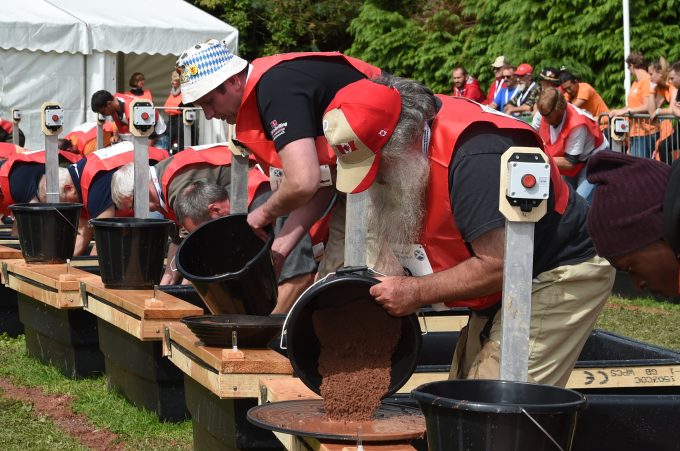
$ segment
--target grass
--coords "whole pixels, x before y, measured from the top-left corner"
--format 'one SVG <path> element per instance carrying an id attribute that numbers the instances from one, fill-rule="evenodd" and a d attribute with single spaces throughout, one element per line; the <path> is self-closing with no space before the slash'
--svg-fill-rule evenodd
<path id="1" fill-rule="evenodd" d="M 66 394 L 74 396 L 73 407 L 74 412 L 85 415 L 95 427 L 107 429 L 119 435 L 131 450 L 192 450 L 192 431 L 191 420 L 178 423 L 163 423 L 158 420 L 154 413 L 141 410 L 133 406 L 121 396 L 107 388 L 105 377 L 72 380 L 63 376 L 56 368 L 42 364 L 25 354 L 25 341 L 23 336 L 14 339 L 0 335 L 0 377 L 4 377 L 16 385 L 32 387 L 42 387 L 43 391 L 50 394 Z M 43 438 L 39 435 L 34 437 L 25 437 L 24 444 L 39 443 Z"/>
<path id="2" fill-rule="evenodd" d="M 153 413 L 139 410 L 113 391 L 107 389 L 105 376 L 73 381 L 64 377 L 57 369 L 45 365 L 26 355 L 24 336 L 15 339 L 0 334 L 0 376 L 19 386 L 40 387 L 47 393 L 73 395 L 72 407 L 75 412 L 85 415 L 96 428 L 105 428 L 118 435 L 129 450 L 192 450 L 192 429 L 190 420 L 179 423 L 160 423 Z M 680 305 L 658 302 L 651 299 L 628 299 L 612 297 L 601 314 L 595 327 L 651 344 L 680 351 Z M 30 404 L 13 401 L 0 396 L 0 442 L 3 451 L 46 450 L 82 450 L 86 448 L 64 433 L 46 417 L 36 414 Z"/>
<path id="3" fill-rule="evenodd" d="M 628 299 L 612 296 L 597 321 L 596 327 L 651 344 L 675 350 L 680 351 L 680 305 L 656 301 L 650 298 Z"/>
<path id="4" fill-rule="evenodd" d="M 37 451 L 48 450 L 80 451 L 88 450 L 76 441 L 64 433 L 48 419 L 43 416 L 36 416 L 30 404 L 10 400 L 0 397 L 0 442 L 4 451 L 22 451 L 28 449 Z"/>

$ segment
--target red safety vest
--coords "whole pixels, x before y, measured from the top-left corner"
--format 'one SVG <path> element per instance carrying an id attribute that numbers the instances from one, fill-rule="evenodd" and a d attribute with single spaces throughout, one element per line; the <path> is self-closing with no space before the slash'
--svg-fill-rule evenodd
<path id="1" fill-rule="evenodd" d="M 126 91 L 124 94 L 131 97 L 136 98 L 141 98 L 146 99 L 150 101 L 153 101 L 153 97 L 151 91 L 148 89 L 144 89 L 142 94 L 141 95 L 137 95 L 133 93 L 130 91 Z"/>
<path id="2" fill-rule="evenodd" d="M 67 134 L 64 138 L 71 141 L 76 149 L 82 154 L 84 151 L 87 144 L 96 139 L 97 129 L 97 124 L 94 122 L 87 122 L 80 125 Z M 103 130 L 109 132 L 115 131 L 114 124 L 106 120 L 103 125 Z"/>
<path id="3" fill-rule="evenodd" d="M 182 102 L 182 95 L 181 93 L 175 96 L 170 94 L 166 100 L 164 105 L 166 113 L 170 116 L 178 115 L 182 112 L 178 109 L 177 109 Z"/>
<path id="4" fill-rule="evenodd" d="M 275 55 L 254 60 L 252 64 L 253 68 L 246 85 L 236 123 L 236 138 L 253 152 L 258 162 L 267 174 L 271 166 L 281 168 L 281 163 L 273 142 L 268 139 L 263 129 L 257 104 L 256 91 L 255 87 L 265 72 L 274 66 L 282 62 L 308 57 L 323 57 L 341 59 L 369 78 L 380 75 L 380 69 L 362 61 L 342 54 L 338 52 L 300 52 Z M 315 144 L 320 165 L 327 164 L 335 165 L 336 156 L 332 149 L 328 146 L 325 137 L 320 136 L 315 138 Z"/>
<path id="5" fill-rule="evenodd" d="M 230 166 L 232 161 L 232 153 L 226 145 L 212 145 L 208 146 L 189 147 L 173 156 L 171 161 L 165 169 L 161 176 L 160 183 L 163 197 L 167 201 L 169 197 L 168 189 L 172 180 L 177 172 L 193 164 L 206 163 L 215 166 Z M 258 188 L 261 184 L 265 183 L 269 184 L 269 179 L 258 169 L 254 167 L 248 171 L 248 204 L 251 203 Z M 166 204 L 167 209 L 163 214 L 168 218 L 177 221 L 176 215 L 170 206 Z M 249 158 L 254 161 L 253 157 Z"/>
<path id="6" fill-rule="evenodd" d="M 442 271 L 457 265 L 472 256 L 457 227 L 451 206 L 449 183 L 449 166 L 455 151 L 456 140 L 469 125 L 478 122 L 489 122 L 501 129 L 522 129 L 534 132 L 529 125 L 505 115 L 489 112 L 488 108 L 475 103 L 467 99 L 438 95 L 443 104 L 432 125 L 430 151 L 429 157 L 431 164 L 429 183 L 426 196 L 426 211 L 423 230 L 420 240 L 434 272 Z M 553 194 L 555 198 L 555 211 L 563 214 L 567 205 L 569 193 L 568 188 L 560 176 L 554 164 L 551 164 L 551 178 Z M 467 307 L 477 310 L 488 308 L 501 300 L 501 293 L 496 293 L 481 298 L 449 301 L 446 306 Z"/>
<path id="7" fill-rule="evenodd" d="M 13 130 L 13 122 L 5 120 L 6 119 L 0 119 L 0 128 L 4 129 L 7 133 L 8 134 L 12 134 Z"/>
<path id="8" fill-rule="evenodd" d="M 587 130 L 595 139 L 595 148 L 599 148 L 605 138 L 598 124 L 590 115 L 581 113 L 577 108 L 568 103 L 565 112 L 566 117 L 565 122 L 555 143 L 550 143 L 550 125 L 544 120 L 541 121 L 541 125 L 539 129 L 539 135 L 543 139 L 546 153 L 552 157 L 563 157 L 565 154 L 565 143 L 571 131 L 576 127 L 585 125 Z M 560 173 L 565 176 L 573 178 L 578 175 L 585 166 L 586 162 L 580 162 L 573 165 L 572 169 L 566 170 L 560 168 Z"/>
<path id="9" fill-rule="evenodd" d="M 25 149 L 17 145 L 10 143 L 0 142 L 0 159 L 5 159 L 14 154 L 24 152 Z"/>
<path id="10" fill-rule="evenodd" d="M 82 202 L 86 209 L 88 200 L 89 188 L 95 176 L 100 172 L 116 169 L 126 164 L 134 162 L 134 151 L 132 143 L 124 142 L 119 144 L 98 150 L 87 155 L 86 157 L 87 161 L 80 176 L 80 183 L 82 195 Z M 167 150 L 152 147 L 148 147 L 149 161 L 157 162 L 169 157 Z"/>
<path id="11" fill-rule="evenodd" d="M 7 157 L 5 162 L 0 169 L 0 190 L 3 195 L 2 205 L 0 207 L 0 211 L 4 214 L 9 214 L 8 206 L 16 203 L 11 196 L 10 181 L 10 176 L 11 170 L 15 163 L 19 162 L 28 163 L 38 163 L 44 165 L 46 161 L 45 150 L 27 151 L 20 153 L 15 153 Z M 59 153 L 60 159 L 64 159 L 71 163 L 79 161 L 82 157 L 74 153 L 60 150 Z"/>

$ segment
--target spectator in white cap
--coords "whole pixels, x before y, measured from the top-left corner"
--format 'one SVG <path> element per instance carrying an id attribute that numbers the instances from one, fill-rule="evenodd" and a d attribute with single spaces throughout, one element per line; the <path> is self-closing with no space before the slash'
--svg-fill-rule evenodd
<path id="1" fill-rule="evenodd" d="M 501 156 L 510 146 L 541 148 L 541 140 L 527 124 L 504 115 L 488 113 L 488 108 L 459 98 L 433 94 L 417 82 L 384 75 L 380 79 L 359 81 L 339 91 L 325 114 L 326 136 L 338 155 L 338 189 L 348 192 L 368 190 L 372 203 L 368 215 L 382 242 L 381 258 L 390 254 L 413 276 L 381 277 L 369 292 L 391 315 L 408 315 L 423 306 L 445 302 L 447 306 L 468 306 L 472 311 L 467 327 L 461 332 L 451 370 L 451 378 L 498 378 L 501 320 L 499 311 L 503 276 L 505 219 L 499 211 L 500 170 Z M 586 230 L 587 203 L 564 184 L 555 166 L 551 164 L 550 189 L 546 215 L 536 223 L 531 306 L 529 376 L 537 382 L 564 386 L 613 284 L 614 271 L 605 260 L 597 256 Z"/>
<path id="2" fill-rule="evenodd" d="M 188 48 L 177 61 L 182 93 L 185 103 L 193 103 L 203 108 L 207 118 L 219 118 L 236 125 L 236 141 L 250 150 L 271 179 L 274 193 L 267 201 L 248 215 L 248 222 L 256 232 L 264 236 L 263 228 L 275 221 L 277 217 L 289 215 L 288 220 L 276 238 L 272 248 L 276 268 L 280 268 L 282 262 L 294 246 L 326 209 L 334 196 L 333 177 L 336 156 L 329 148 L 323 135 L 321 115 L 339 89 L 360 79 L 380 75 L 380 69 L 337 52 L 290 53 L 256 59 L 250 64 L 235 55 L 221 41 L 212 40 Z M 331 272 L 344 263 L 344 202 L 334 208 L 330 235 L 319 273 Z"/>
<path id="3" fill-rule="evenodd" d="M 500 89 L 504 86 L 504 80 L 502 76 L 502 70 L 507 67 L 510 67 L 511 65 L 510 61 L 503 55 L 497 57 L 494 61 L 491 66 L 492 70 L 494 73 L 494 79 L 491 84 L 488 91 L 486 99 L 481 103 L 487 105 L 491 104 L 494 100 L 495 96 Z"/>

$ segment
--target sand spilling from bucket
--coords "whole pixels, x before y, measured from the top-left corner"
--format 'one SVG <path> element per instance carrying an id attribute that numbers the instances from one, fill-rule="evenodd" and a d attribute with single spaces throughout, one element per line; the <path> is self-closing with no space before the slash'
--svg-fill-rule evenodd
<path id="1" fill-rule="evenodd" d="M 319 339 L 320 347 L 318 370 L 322 378 L 320 390 L 328 420 L 361 421 L 369 420 L 380 405 L 380 401 L 389 388 L 392 356 L 401 335 L 401 319 L 388 315 L 383 308 L 370 299 L 365 300 L 361 299 L 336 308 L 317 309 L 312 318 L 315 333 Z"/>

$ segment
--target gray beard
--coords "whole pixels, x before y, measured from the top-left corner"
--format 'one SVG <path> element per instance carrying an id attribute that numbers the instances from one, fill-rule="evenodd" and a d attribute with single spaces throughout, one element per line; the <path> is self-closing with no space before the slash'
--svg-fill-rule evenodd
<path id="1" fill-rule="evenodd" d="M 170 94 L 174 96 L 176 96 L 180 94 L 181 90 L 181 88 L 171 88 Z"/>
<path id="2" fill-rule="evenodd" d="M 425 196 L 428 183 L 430 166 L 428 158 L 419 151 L 415 151 L 396 156 L 388 156 L 384 155 L 379 174 L 369 191 L 372 204 L 369 214 L 369 228 L 375 232 L 379 240 L 391 246 L 410 245 L 416 243 L 421 233 L 422 223 L 425 212 Z"/>

